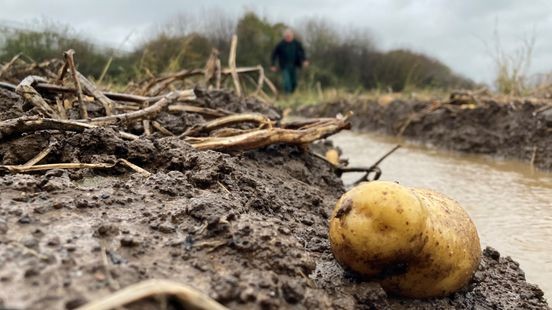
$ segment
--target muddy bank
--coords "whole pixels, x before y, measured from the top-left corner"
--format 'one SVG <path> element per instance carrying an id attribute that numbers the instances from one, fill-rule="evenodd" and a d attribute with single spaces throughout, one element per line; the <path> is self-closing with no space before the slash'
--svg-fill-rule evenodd
<path id="1" fill-rule="evenodd" d="M 26 174 L 14 174 L 2 171 L 0 177 L 0 307 L 19 309 L 70 309 L 105 296 L 118 289 L 149 278 L 170 279 L 195 287 L 232 309 L 286 308 L 307 309 L 387 309 L 486 308 L 548 309 L 541 290 L 527 282 L 517 263 L 489 248 L 484 250 L 481 264 L 471 283 L 461 291 L 448 298 L 428 300 L 402 300 L 386 294 L 377 283 L 363 281 L 343 271 L 332 257 L 327 236 L 327 221 L 337 199 L 344 191 L 342 182 L 327 163 L 300 147 L 277 145 L 253 151 L 228 153 L 196 150 L 178 137 L 162 137 L 156 134 L 133 141 L 123 140 L 113 128 L 94 128 L 79 132 L 40 131 L 2 141 L 0 145 L 1 164 L 22 164 L 33 157 L 51 142 L 55 142 L 53 149 L 40 163 L 77 162 L 108 162 L 122 157 L 152 173 L 148 178 L 119 166 L 110 169 L 56 170 Z M 239 99 L 226 92 L 216 92 L 203 95 L 199 92 L 195 104 L 212 108 L 229 101 L 223 108 L 238 111 L 255 111 L 278 118 L 278 111 L 250 99 Z M 157 117 L 166 128 L 175 132 L 203 121 L 200 115 L 182 112 Z M 33 113 L 16 94 L 3 90 L 0 102 L 11 117 Z M 132 308 L 156 307 L 159 301 L 151 299 L 134 304 Z M 169 306 L 178 307 L 169 299 Z"/>
<path id="2" fill-rule="evenodd" d="M 359 131 L 376 131 L 393 135 L 401 135 L 410 139 L 457 151 L 484 154 L 515 159 L 528 162 L 533 162 L 535 166 L 545 169 L 552 169 L 552 109 L 545 110 L 552 102 L 516 99 L 498 101 L 491 98 L 481 98 L 473 99 L 459 98 L 443 101 L 429 101 L 401 100 L 384 97 L 379 100 L 340 101 L 305 107 L 299 110 L 299 114 L 307 116 L 328 116 L 353 110 L 355 115 L 351 118 L 353 129 Z"/>

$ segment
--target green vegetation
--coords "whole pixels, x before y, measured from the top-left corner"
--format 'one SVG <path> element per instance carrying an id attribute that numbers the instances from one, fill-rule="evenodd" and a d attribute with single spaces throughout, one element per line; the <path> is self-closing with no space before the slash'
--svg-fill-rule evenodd
<path id="1" fill-rule="evenodd" d="M 280 40 L 282 31 L 288 26 L 282 23 L 273 23 L 251 12 L 247 12 L 236 21 L 220 14 L 204 18 L 201 26 L 188 16 L 179 15 L 170 21 L 130 52 L 122 52 L 95 46 L 87 40 L 64 27 L 46 27 L 42 32 L 18 31 L 7 34 L 0 49 L 0 62 L 6 62 L 14 55 L 21 52 L 37 61 L 60 57 L 62 51 L 71 48 L 75 49 L 80 72 L 97 79 L 106 65 L 110 63 L 107 73 L 108 81 L 117 84 L 124 84 L 148 75 L 203 67 L 212 48 L 217 48 L 221 53 L 221 57 L 226 63 L 231 33 L 236 32 L 239 38 L 237 62 L 239 66 L 254 66 L 260 64 L 268 68 L 272 48 Z M 473 82 L 455 74 L 445 65 L 433 58 L 407 50 L 382 51 L 378 49 L 368 33 L 360 30 L 344 30 L 323 20 L 311 19 L 295 27 L 299 37 L 304 43 L 312 65 L 307 70 L 303 70 L 300 91 L 320 94 L 322 90 L 338 88 L 350 92 L 369 90 L 400 91 L 433 88 L 441 89 L 473 87 Z M 276 82 L 278 77 L 271 75 Z"/>

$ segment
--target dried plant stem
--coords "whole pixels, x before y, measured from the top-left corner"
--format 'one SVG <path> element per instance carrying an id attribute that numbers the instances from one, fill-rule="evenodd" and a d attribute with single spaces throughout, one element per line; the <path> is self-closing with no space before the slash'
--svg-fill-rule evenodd
<path id="1" fill-rule="evenodd" d="M 194 147 L 201 150 L 249 150 L 264 147 L 273 144 L 283 143 L 290 144 L 303 144 L 310 143 L 316 140 L 321 139 L 350 127 L 347 118 L 335 119 L 331 122 L 325 122 L 317 126 L 313 126 L 307 129 L 300 129 L 296 130 L 277 128 L 267 129 L 263 129 L 227 137 L 190 137 L 185 140 Z"/>
<path id="2" fill-rule="evenodd" d="M 98 100 L 103 106 L 105 110 L 107 116 L 108 116 L 113 114 L 113 108 L 114 104 L 113 101 L 106 96 L 102 92 L 97 89 L 95 85 L 83 76 L 80 72 L 76 72 L 77 77 L 84 90 Z"/>
<path id="3" fill-rule="evenodd" d="M 32 117 L 21 117 L 0 122 L 0 141 L 8 138 L 28 132 L 32 132 L 42 130 L 52 130 L 83 132 L 86 129 L 99 127 L 96 125 L 70 120 L 61 120 L 34 116 Z M 135 140 L 139 138 L 139 137 L 135 135 L 121 131 L 117 131 L 123 139 Z"/>
<path id="4" fill-rule="evenodd" d="M 136 120 L 144 119 L 153 117 L 165 109 L 171 104 L 175 102 L 181 95 L 182 97 L 182 92 L 174 92 L 168 94 L 162 98 L 152 105 L 140 110 L 126 113 L 96 118 L 89 120 L 90 124 L 101 125 L 107 125 L 114 124 L 120 122 L 128 122 Z M 193 90 L 188 91 L 189 96 L 193 96 Z M 81 120 L 82 122 L 86 122 L 88 120 Z"/>
<path id="5" fill-rule="evenodd" d="M 88 113 L 86 103 L 83 99 L 83 94 L 79 78 L 78 78 L 75 64 L 74 59 L 74 50 L 70 49 L 68 51 L 64 52 L 64 56 L 68 67 L 71 72 L 74 81 L 78 99 L 80 110 L 81 118 L 86 119 L 88 118 Z"/>
<path id="6" fill-rule="evenodd" d="M 20 58 L 22 54 L 20 53 L 16 55 L 12 58 L 12 59 L 0 68 L 0 76 L 1 78 L 3 74 L 8 71 L 9 68 Z"/>
<path id="7" fill-rule="evenodd" d="M 164 127 L 158 122 L 156 121 L 152 121 L 151 123 L 153 127 L 163 134 L 167 136 L 174 136 L 174 133 L 173 133 Z"/>
<path id="8" fill-rule="evenodd" d="M 28 76 L 20 82 L 20 83 L 16 88 L 16 92 L 22 96 L 26 100 L 30 102 L 42 112 L 48 116 L 53 117 L 58 117 L 58 115 L 34 88 L 32 85 L 39 81 L 44 81 L 44 79 L 40 77 L 36 76 Z"/>
<path id="9" fill-rule="evenodd" d="M 221 117 L 234 114 L 231 112 L 219 109 L 213 109 L 184 104 L 175 104 L 168 107 L 168 111 L 174 112 L 178 111 L 201 114 L 206 116 L 215 117 Z"/>
<path id="10" fill-rule="evenodd" d="M 232 37 L 230 50 L 229 57 L 229 64 L 228 62 L 229 67 L 233 80 L 236 93 L 237 97 L 242 95 L 241 84 L 240 86 L 239 76 L 236 70 L 236 54 L 238 39 L 237 35 L 234 34 Z"/>
<path id="11" fill-rule="evenodd" d="M 192 136 L 202 132 L 208 132 L 220 128 L 228 126 L 235 124 L 249 122 L 253 122 L 258 123 L 262 125 L 272 126 L 271 120 L 265 116 L 261 114 L 255 113 L 247 113 L 243 114 L 239 114 L 231 115 L 215 119 L 214 120 L 197 125 L 190 128 L 179 136 L 182 137 Z"/>
<path id="12" fill-rule="evenodd" d="M 51 152 L 53 148 L 53 144 L 49 144 L 48 147 L 47 147 L 29 161 L 22 165 L 22 167 L 30 167 L 38 163 L 39 162 Z"/>
<path id="13" fill-rule="evenodd" d="M 181 302 L 184 309 L 213 310 L 226 310 L 228 309 L 206 295 L 188 286 L 175 282 L 164 280 L 151 279 L 135 284 L 129 286 L 117 292 L 99 300 L 93 301 L 77 309 L 80 310 L 108 310 L 117 308 L 147 298 L 159 296 L 174 296 Z"/>
<path id="14" fill-rule="evenodd" d="M 151 175 L 151 173 L 142 168 L 135 165 L 131 163 L 124 159 L 119 159 L 114 163 L 64 163 L 48 164 L 28 166 L 22 165 L 0 165 L 0 169 L 9 171 L 13 173 L 21 173 L 37 171 L 41 171 L 55 169 L 84 169 L 88 168 L 93 169 L 106 169 L 111 168 L 118 164 L 122 164 L 128 167 L 146 177 Z"/>

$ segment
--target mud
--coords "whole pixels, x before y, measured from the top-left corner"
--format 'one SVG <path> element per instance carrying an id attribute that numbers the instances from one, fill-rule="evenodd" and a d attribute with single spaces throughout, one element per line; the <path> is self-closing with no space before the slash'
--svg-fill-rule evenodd
<path id="1" fill-rule="evenodd" d="M 481 264 L 471 283 L 461 291 L 447 298 L 426 300 L 406 300 L 387 295 L 377 283 L 362 280 L 344 271 L 332 257 L 327 236 L 327 221 L 337 199 L 345 191 L 342 182 L 327 163 L 301 148 L 282 145 L 246 152 L 229 154 L 211 151 L 199 151 L 175 137 L 154 137 L 130 141 L 123 140 L 110 128 L 94 128 L 81 133 L 42 131 L 0 143 L 0 163 L 21 165 L 53 141 L 55 148 L 41 163 L 72 162 L 106 162 L 124 158 L 152 172 L 151 177 L 144 177 L 123 167 L 100 170 L 51 170 L 39 174 L 0 174 L 0 308 L 21 309 L 71 309 L 139 281 L 151 278 L 171 279 L 195 287 L 232 309 L 440 309 L 457 308 L 480 309 L 548 309 L 540 288 L 527 283 L 517 263 L 489 248 L 484 250 Z M 200 97 L 203 106 L 223 108 L 236 111 L 256 111 L 277 118 L 278 111 L 249 99 L 237 99 L 224 91 Z M 32 113 L 15 94 L 0 90 L 0 102 L 3 118 Z M 202 121 L 201 116 L 184 114 L 163 121 L 170 130 Z M 137 302 L 129 308 L 152 308 L 157 304 L 156 299 Z M 179 307 L 169 300 L 169 307 Z"/>
<path id="2" fill-rule="evenodd" d="M 402 134 L 406 138 L 444 148 L 464 152 L 476 153 L 521 160 L 527 162 L 532 162 L 536 166 L 548 170 L 552 169 L 552 109 L 541 111 L 552 102 L 523 99 L 513 99 L 506 101 L 500 101 L 490 98 L 479 98 L 477 102 L 462 100 L 445 102 L 437 101 L 408 101 L 396 99 L 391 101 L 373 100 L 340 101 L 304 107 L 297 113 L 307 116 L 328 116 L 353 110 L 355 114 L 351 120 L 353 130 L 364 131 L 376 131 L 394 135 Z"/>

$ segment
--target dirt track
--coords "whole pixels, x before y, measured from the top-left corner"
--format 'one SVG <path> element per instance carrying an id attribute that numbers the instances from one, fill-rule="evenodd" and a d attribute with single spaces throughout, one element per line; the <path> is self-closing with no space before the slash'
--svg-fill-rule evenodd
<path id="1" fill-rule="evenodd" d="M 73 308 L 88 301 L 100 298 L 119 288 L 150 278 L 171 279 L 193 286 L 231 308 L 362 309 L 510 308 L 517 309 L 548 309 L 541 290 L 525 282 L 523 272 L 516 263 L 491 249 L 486 249 L 479 270 L 468 287 L 448 298 L 429 300 L 402 300 L 386 295 L 377 283 L 363 281 L 343 271 L 332 258 L 327 237 L 327 221 L 337 199 L 344 191 L 343 184 L 327 163 L 300 148 L 289 146 L 272 146 L 261 150 L 230 154 L 196 150 L 176 137 L 155 137 L 129 141 L 123 140 L 111 128 L 95 128 L 82 133 L 42 131 L 0 143 L 1 164 L 20 164 L 33 157 L 52 141 L 58 142 L 43 162 L 101 162 L 124 158 L 152 172 L 152 176 L 144 177 L 121 166 L 106 170 L 51 171 L 31 174 L 13 174 L 5 172 L 0 177 L 0 307 L 54 309 Z M 211 108 L 223 103 L 228 110 L 255 111 L 269 115 L 278 112 L 252 100 L 239 100 L 225 92 L 200 97 L 197 104 Z M 2 119 L 25 115 L 22 100 L 14 93 L 0 90 L 0 104 L 4 112 Z M 179 117 L 161 117 L 164 126 L 173 131 L 202 121 L 199 116 L 182 113 Z M 134 308 L 153 307 L 158 301 L 150 300 L 137 303 Z"/>
<path id="2" fill-rule="evenodd" d="M 340 101 L 304 107 L 298 112 L 302 115 L 311 116 L 331 116 L 353 110 L 356 114 L 351 118 L 353 130 L 362 131 L 377 131 L 394 135 L 402 135 L 407 138 L 444 148 L 465 152 L 486 154 L 529 162 L 533 160 L 535 166 L 545 169 L 552 169 L 552 113 L 552 109 L 544 110 L 551 102 L 514 99 L 504 102 L 499 102 L 491 98 L 479 98 L 476 103 L 472 100 L 431 101 L 379 100 Z"/>

